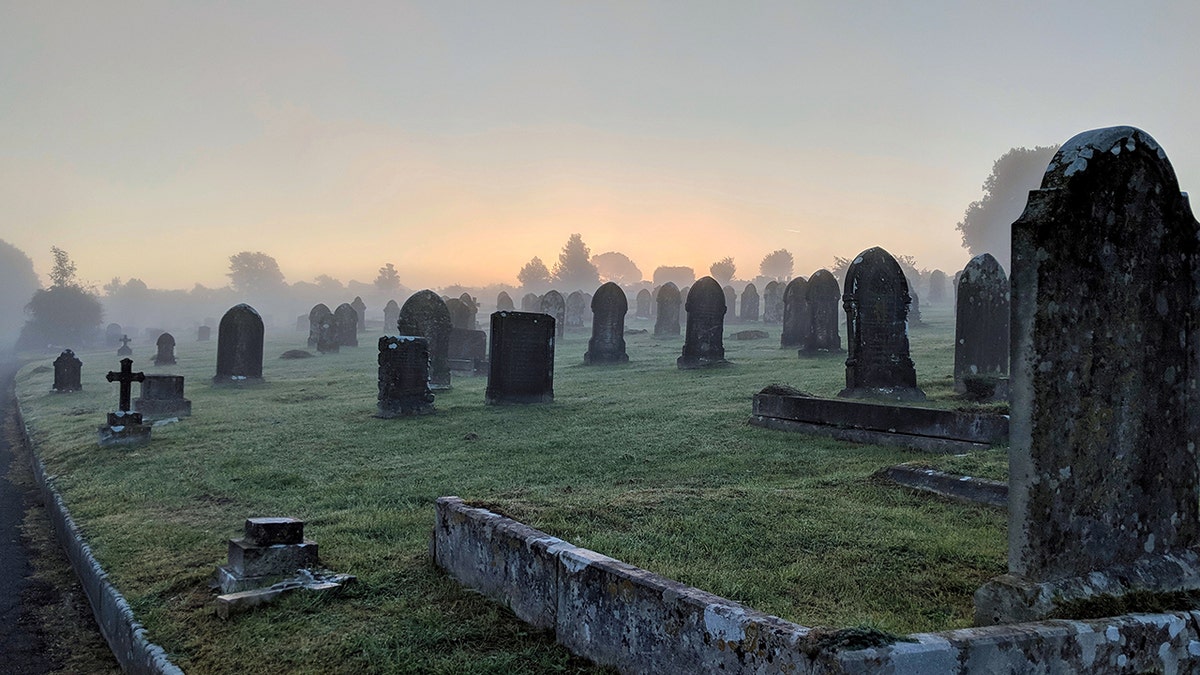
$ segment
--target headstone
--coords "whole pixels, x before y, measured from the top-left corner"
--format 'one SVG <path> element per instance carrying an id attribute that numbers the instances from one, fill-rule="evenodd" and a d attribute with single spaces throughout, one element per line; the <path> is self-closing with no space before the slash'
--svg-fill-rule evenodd
<path id="1" fill-rule="evenodd" d="M 992 255 L 985 253 L 972 259 L 963 270 L 957 301 L 954 368 L 955 390 L 961 393 L 967 390 L 965 378 L 972 376 L 1007 378 L 1009 369 L 1010 294 L 1008 278 L 999 263 Z"/>
<path id="2" fill-rule="evenodd" d="M 113 347 L 120 343 L 121 338 L 124 336 L 124 332 L 120 324 L 115 323 L 111 323 L 106 326 L 105 333 L 105 342 L 106 346 Z"/>
<path id="3" fill-rule="evenodd" d="M 724 295 L 726 308 L 726 320 L 732 321 L 737 318 L 736 305 L 736 299 L 737 297 L 735 289 L 730 285 L 726 285 L 721 289 Z"/>
<path id="4" fill-rule="evenodd" d="M 452 328 L 450 333 L 448 359 L 451 370 L 473 373 L 487 369 L 487 336 L 486 331 Z"/>
<path id="5" fill-rule="evenodd" d="M 655 337 L 676 337 L 680 335 L 681 296 L 679 291 L 673 282 L 667 282 L 657 289 L 657 313 L 654 333 Z"/>
<path id="6" fill-rule="evenodd" d="M 635 316 L 638 318 L 651 318 L 651 313 L 652 295 L 650 291 L 643 288 L 637 293 L 636 300 L 636 312 Z"/>
<path id="7" fill-rule="evenodd" d="M 477 327 L 477 312 L 479 304 L 475 298 L 465 292 L 458 297 L 468 311 L 468 315 L 465 324 L 462 328 L 469 330 L 475 330 Z"/>
<path id="8" fill-rule="evenodd" d="M 315 348 L 321 353 L 337 353 L 340 347 L 334 325 L 334 315 L 325 304 L 321 303 L 314 306 L 308 315 L 309 329 L 308 346 Z"/>
<path id="9" fill-rule="evenodd" d="M 334 310 L 332 320 L 332 332 L 334 340 L 338 346 L 357 347 L 358 343 L 357 336 L 359 320 L 358 313 L 350 303 L 342 303 Z"/>
<path id="10" fill-rule="evenodd" d="M 553 374 L 556 327 L 554 318 L 548 314 L 519 312 L 497 312 L 491 315 L 490 360 L 486 399 L 489 404 L 515 403 L 549 403 L 553 401 Z"/>
<path id="11" fill-rule="evenodd" d="M 383 313 L 384 317 L 383 332 L 389 333 L 395 330 L 399 318 L 400 308 L 399 304 L 394 299 L 388 301 L 384 308 Z"/>
<path id="12" fill-rule="evenodd" d="M 117 351 L 117 356 L 131 356 L 133 352 L 129 345 L 132 340 L 126 335 L 122 335 L 119 341 L 121 346 Z"/>
<path id="13" fill-rule="evenodd" d="M 907 314 L 910 298 L 904 273 L 894 258 L 882 248 L 874 247 L 859 254 L 847 268 L 843 299 L 847 325 L 846 387 L 838 396 L 852 398 L 883 398 L 895 400 L 925 400 L 925 394 L 916 386 L 916 373 L 910 354 L 907 330 Z"/>
<path id="14" fill-rule="evenodd" d="M 571 328 L 581 328 L 584 326 L 585 304 L 585 298 L 583 293 L 577 290 L 569 294 L 566 299 L 564 313 L 566 327 Z"/>
<path id="15" fill-rule="evenodd" d="M 911 280 L 906 278 L 906 282 L 909 283 L 909 293 L 911 300 L 909 310 L 908 320 L 910 325 L 915 326 L 923 325 L 923 321 L 920 309 L 920 299 L 918 294 L 915 289 L 915 283 Z"/>
<path id="16" fill-rule="evenodd" d="M 452 327 L 450 314 L 446 304 L 434 291 L 426 289 L 416 293 L 405 302 L 401 309 L 397 325 L 398 334 L 424 337 L 428 340 L 430 353 L 430 383 L 433 390 L 445 390 L 451 388 L 451 376 L 448 362 L 449 338 Z"/>
<path id="17" fill-rule="evenodd" d="M 107 424 L 98 428 L 99 442 L 102 446 L 137 444 L 150 441 L 151 427 L 143 423 L 141 414 L 131 411 L 131 382 L 141 382 L 145 376 L 143 372 L 132 372 L 132 360 L 126 357 L 120 361 L 121 371 L 110 371 L 106 376 L 107 382 L 119 382 L 119 402 L 117 411 L 107 414 Z"/>
<path id="18" fill-rule="evenodd" d="M 356 313 L 357 321 L 356 332 L 364 332 L 366 329 L 366 305 L 360 296 L 356 296 L 350 304 Z M 353 346 L 357 346 L 357 338 L 355 342 Z"/>
<path id="19" fill-rule="evenodd" d="M 555 319 L 556 337 L 562 338 L 564 333 L 566 320 L 565 317 L 565 311 L 566 305 L 563 297 L 557 290 L 550 290 L 540 298 L 540 309 L 541 313 L 550 315 Z"/>
<path id="20" fill-rule="evenodd" d="M 780 343 L 783 348 L 793 348 L 802 346 L 805 338 L 811 331 L 812 321 L 812 314 L 807 299 L 808 281 L 803 277 L 796 277 L 790 281 L 784 289 L 783 298 L 783 316 Z"/>
<path id="21" fill-rule="evenodd" d="M 264 329 L 263 321 L 257 311 L 247 304 L 242 303 L 233 307 L 222 317 L 218 327 L 218 342 L 216 372 L 214 384 L 229 384 L 262 380 Z"/>
<path id="22" fill-rule="evenodd" d="M 161 375 L 147 374 L 141 382 L 141 396 L 133 401 L 133 409 L 148 419 L 163 419 L 175 417 L 183 417 L 191 415 L 192 403 L 184 397 L 184 377 L 176 375 Z"/>
<path id="23" fill-rule="evenodd" d="M 296 319 L 295 329 L 297 332 L 301 332 L 305 330 L 305 328 L 309 326 L 309 321 L 307 315 L 299 315 Z"/>
<path id="24" fill-rule="evenodd" d="M 474 328 L 472 318 L 473 313 L 459 298 L 451 298 L 445 302 L 451 321 L 451 326 L 456 329 L 465 330 L 470 330 Z"/>
<path id="25" fill-rule="evenodd" d="M 762 311 L 764 323 L 771 324 L 778 324 L 782 322 L 784 306 L 783 303 L 783 286 L 777 281 L 770 281 L 764 288 L 762 299 L 763 305 Z"/>
<path id="26" fill-rule="evenodd" d="M 597 291 L 592 301 L 593 320 L 592 325 L 592 334 L 584 360 L 585 364 L 599 364 L 624 363 L 628 361 L 624 336 L 624 320 L 628 310 L 628 302 L 624 292 L 618 285 L 612 282 L 605 282 Z"/>
<path id="27" fill-rule="evenodd" d="M 754 283 L 749 283 L 743 290 L 741 301 L 741 310 L 739 315 L 742 322 L 758 322 L 760 317 L 760 299 L 758 291 Z"/>
<path id="28" fill-rule="evenodd" d="M 804 340 L 802 352 L 806 353 L 829 352 L 842 352 L 839 329 L 841 292 L 836 277 L 826 269 L 819 269 L 809 278 L 806 291 L 808 308 L 811 315 L 810 328 Z"/>
<path id="29" fill-rule="evenodd" d="M 378 400 L 376 417 L 385 418 L 433 413 L 435 396 L 429 386 L 430 351 L 427 338 L 415 336 L 382 336 L 378 342 Z"/>
<path id="30" fill-rule="evenodd" d="M 210 341 L 211 337 L 211 327 L 206 325 L 202 325 L 197 328 L 197 342 L 205 342 Z"/>
<path id="31" fill-rule="evenodd" d="M 528 293 L 522 297 L 522 312 L 537 313 L 541 312 L 541 301 L 540 297 L 532 293 Z"/>
<path id="32" fill-rule="evenodd" d="M 176 360 L 174 352 L 176 344 L 174 337 L 170 333 L 164 332 L 156 339 L 156 355 L 153 361 L 155 366 L 172 365 L 176 364 Z"/>
<path id="33" fill-rule="evenodd" d="M 497 311 L 513 311 L 515 308 L 514 303 L 510 295 L 504 291 L 500 291 L 497 296 L 496 305 Z"/>
<path id="34" fill-rule="evenodd" d="M 593 298 L 592 294 L 585 292 L 583 294 L 583 305 L 584 325 L 589 324 L 592 318 L 592 314 L 591 305 Z"/>
<path id="35" fill-rule="evenodd" d="M 657 318 L 658 301 L 658 297 L 659 287 L 655 287 L 651 293 L 650 314 L 650 318 Z"/>
<path id="36" fill-rule="evenodd" d="M 221 590 L 226 594 L 262 587 L 296 575 L 298 570 L 318 567 L 318 544 L 304 538 L 304 522 L 291 518 L 249 518 L 244 523 L 244 538 L 228 540 L 228 564 L 217 568 L 216 580 Z"/>
<path id="37" fill-rule="evenodd" d="M 686 311 L 687 300 L 691 286 L 686 286 L 680 289 L 681 303 L 681 307 L 685 308 L 684 311 Z"/>
<path id="38" fill-rule="evenodd" d="M 81 379 L 81 373 L 82 363 L 71 349 L 63 350 L 53 363 L 54 369 L 54 380 L 51 392 L 60 393 L 74 392 L 82 390 Z"/>
<path id="39" fill-rule="evenodd" d="M 725 296 L 718 282 L 707 275 L 693 284 L 686 304 L 687 320 L 685 338 L 682 354 L 677 360 L 677 366 L 681 369 L 690 369 L 724 365 L 728 363 L 724 358 L 723 337 L 724 318 L 726 311 Z"/>
<path id="40" fill-rule="evenodd" d="M 1012 230 L 1009 525 L 1008 572 L 975 592 L 976 624 L 1037 620 L 1055 611 L 1057 604 L 1136 592 L 1154 594 L 1200 588 L 1200 473 L 1197 469 L 1198 319 L 1200 260 L 1196 236 L 1200 229 L 1167 156 L 1152 137 L 1133 127 L 1114 127 L 1081 133 L 1061 146 Z"/>
<path id="41" fill-rule="evenodd" d="M 930 304 L 943 304 L 946 300 L 946 287 L 948 282 L 946 274 L 939 269 L 935 269 L 930 273 L 929 280 L 929 287 L 928 300 Z"/>

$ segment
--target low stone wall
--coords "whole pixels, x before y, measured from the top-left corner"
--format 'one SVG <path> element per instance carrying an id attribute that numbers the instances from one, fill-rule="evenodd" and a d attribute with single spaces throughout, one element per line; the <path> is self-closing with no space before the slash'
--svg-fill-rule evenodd
<path id="1" fill-rule="evenodd" d="M 455 496 L 437 499 L 432 551 L 436 563 L 460 582 L 509 607 L 518 617 L 541 629 L 553 631 L 558 641 L 576 654 L 627 673 L 702 672 L 745 673 L 984 673 L 1151 672 L 1172 673 L 1200 671 L 1200 612 L 1134 615 L 1087 621 L 1062 620 L 911 635 L 901 641 L 864 649 L 835 650 L 829 646 L 841 643 L 839 632 L 800 626 L 576 546 L 484 509 L 471 507 Z"/>

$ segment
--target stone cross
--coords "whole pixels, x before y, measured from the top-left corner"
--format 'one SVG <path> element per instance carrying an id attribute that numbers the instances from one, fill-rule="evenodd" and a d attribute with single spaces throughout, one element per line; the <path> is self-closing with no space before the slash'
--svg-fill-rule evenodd
<path id="1" fill-rule="evenodd" d="M 132 382 L 144 382 L 145 376 L 143 372 L 132 373 L 132 359 L 126 358 L 120 360 L 121 368 L 119 372 L 113 371 L 107 372 L 106 379 L 109 382 L 120 382 L 119 404 L 118 409 L 123 412 L 128 412 L 131 408 L 130 404 L 131 398 L 131 388 Z M 126 340 L 129 338 L 122 338 Z"/>

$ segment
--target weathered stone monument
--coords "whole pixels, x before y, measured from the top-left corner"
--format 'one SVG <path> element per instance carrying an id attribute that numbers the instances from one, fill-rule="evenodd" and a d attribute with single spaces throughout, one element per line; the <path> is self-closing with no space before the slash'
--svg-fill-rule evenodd
<path id="1" fill-rule="evenodd" d="M 677 360 L 677 366 L 681 369 L 694 369 L 728 364 L 724 357 L 723 336 L 724 318 L 726 311 L 725 296 L 718 282 L 711 277 L 706 276 L 693 284 L 686 305 L 687 320 L 685 338 L 682 354 Z"/>
<path id="2" fill-rule="evenodd" d="M 946 302 L 946 288 L 948 281 L 947 276 L 941 269 L 935 269 L 930 273 L 929 280 L 929 287 L 928 300 L 930 304 L 940 304 Z"/>
<path id="3" fill-rule="evenodd" d="M 107 414 L 107 424 L 98 428 L 99 443 L 103 446 L 140 444 L 149 441 L 151 436 L 151 426 L 143 423 L 142 415 L 131 411 L 131 382 L 141 382 L 145 377 L 143 372 L 132 372 L 132 359 L 125 358 L 120 361 L 121 371 L 110 371 L 106 376 L 107 382 L 119 382 L 119 402 L 117 411 Z"/>
<path id="4" fill-rule="evenodd" d="M 564 315 L 567 328 L 581 328 L 584 326 L 585 308 L 585 298 L 583 293 L 577 290 L 569 294 L 566 299 Z"/>
<path id="5" fill-rule="evenodd" d="M 829 270 L 819 269 L 809 278 L 806 290 L 807 303 L 811 317 L 809 331 L 804 339 L 802 353 L 833 352 L 842 352 L 839 329 L 841 292 L 836 278 Z"/>
<path id="6" fill-rule="evenodd" d="M 497 296 L 496 305 L 497 311 L 512 311 L 516 308 L 510 295 L 504 291 L 500 291 Z"/>
<path id="7" fill-rule="evenodd" d="M 450 313 L 445 302 L 433 291 L 426 289 L 416 293 L 407 300 L 401 309 L 397 326 L 398 334 L 424 337 L 428 340 L 430 355 L 430 382 L 432 390 L 442 390 L 449 389 L 451 385 L 451 376 L 448 360 L 450 332 L 452 328 Z"/>
<path id="8" fill-rule="evenodd" d="M 592 310 L 593 314 L 592 333 L 584 359 L 585 364 L 607 364 L 628 362 L 624 337 L 624 320 L 628 310 L 628 301 L 623 290 L 614 282 L 605 282 L 597 291 L 592 300 Z"/>
<path id="9" fill-rule="evenodd" d="M 399 317 L 400 307 L 398 303 L 394 300 L 389 300 L 385 306 L 383 312 L 384 319 L 383 328 L 383 332 L 387 333 L 392 331 L 396 328 Z"/>
<path id="10" fill-rule="evenodd" d="M 114 323 L 109 323 L 105 329 L 105 345 L 111 347 L 115 347 L 124 335 L 124 331 L 120 324 Z"/>
<path id="11" fill-rule="evenodd" d="M 673 282 L 667 282 L 657 289 L 657 313 L 654 333 L 655 337 L 676 337 L 680 335 L 681 294 Z"/>
<path id="12" fill-rule="evenodd" d="M 378 400 L 376 417 L 385 418 L 433 413 L 435 396 L 429 386 L 429 374 L 430 354 L 427 338 L 415 336 L 382 336 L 378 342 Z"/>
<path id="13" fill-rule="evenodd" d="M 920 309 L 920 299 L 915 287 L 915 281 L 906 277 L 906 281 L 909 285 L 909 291 L 910 301 L 908 320 L 910 325 L 915 326 L 923 325 L 923 321 Z"/>
<path id="14" fill-rule="evenodd" d="M 489 404 L 517 403 L 549 403 L 553 401 L 553 379 L 554 351 L 556 331 L 554 318 L 548 314 L 519 312 L 497 312 L 491 315 L 490 360 L 486 399 Z"/>
<path id="15" fill-rule="evenodd" d="M 812 316 L 807 297 L 808 281 L 803 277 L 796 277 L 789 282 L 783 291 L 783 313 L 780 343 L 782 348 L 793 348 L 802 346 L 806 337 L 811 332 Z"/>
<path id="16" fill-rule="evenodd" d="M 741 301 L 740 318 L 742 322 L 758 322 L 760 317 L 760 299 L 758 291 L 756 287 L 753 283 L 749 283 L 743 290 Z"/>
<path id="17" fill-rule="evenodd" d="M 635 316 L 638 318 L 651 318 L 651 313 L 652 293 L 643 287 L 636 295 L 636 311 Z"/>
<path id="18" fill-rule="evenodd" d="M 161 375 L 147 374 L 141 382 L 141 396 L 133 401 L 133 409 L 148 419 L 163 419 L 175 417 L 191 416 L 192 402 L 184 397 L 184 377 L 176 375 Z"/>
<path id="19" fill-rule="evenodd" d="M 479 305 L 478 301 L 468 293 L 464 292 L 459 297 L 460 303 L 461 301 L 468 312 L 467 319 L 463 328 L 474 331 L 477 327 L 477 313 Z"/>
<path id="20" fill-rule="evenodd" d="M 334 341 L 340 346 L 357 347 L 358 343 L 357 335 L 359 322 L 359 315 L 350 303 L 342 303 L 334 310 L 332 320 L 332 329 Z"/>
<path id="21" fill-rule="evenodd" d="M 315 348 L 321 353 L 338 353 L 340 346 L 338 339 L 338 335 L 335 329 L 333 314 L 324 303 L 315 305 L 311 310 L 308 317 L 309 321 L 309 329 L 308 346 Z"/>
<path id="22" fill-rule="evenodd" d="M 117 351 L 117 356 L 130 356 L 134 353 L 128 344 L 133 341 L 126 335 L 122 335 L 119 341 L 121 345 Z"/>
<path id="23" fill-rule="evenodd" d="M 356 314 L 357 319 L 356 332 L 364 332 L 366 329 L 366 307 L 365 303 L 360 296 L 356 296 L 350 304 Z M 357 346 L 357 340 L 353 346 Z"/>
<path id="24" fill-rule="evenodd" d="M 62 351 L 53 363 L 54 371 L 54 379 L 51 391 L 55 393 L 64 393 L 82 391 L 81 378 L 82 363 L 71 349 L 67 349 Z"/>
<path id="25" fill-rule="evenodd" d="M 556 337 L 562 338 L 564 334 L 566 321 L 565 316 L 566 303 L 562 295 L 557 290 L 549 290 L 540 298 L 540 312 L 551 316 L 555 319 Z"/>
<path id="26" fill-rule="evenodd" d="M 917 388 L 915 368 L 911 359 L 907 329 L 907 314 L 910 298 L 904 273 L 895 259 L 884 249 L 876 247 L 861 252 L 848 267 L 844 286 L 843 305 L 847 319 L 846 387 L 838 396 L 850 398 L 880 398 L 911 401 L 925 399 L 924 392 Z"/>
<path id="27" fill-rule="evenodd" d="M 174 365 L 177 363 L 174 352 L 176 342 L 172 334 L 165 332 L 158 336 L 156 343 L 156 355 L 153 361 L 155 366 Z"/>
<path id="28" fill-rule="evenodd" d="M 452 328 L 450 332 L 448 358 L 448 363 L 451 370 L 473 374 L 480 372 L 487 368 L 487 357 L 488 339 L 485 331 L 456 328 Z"/>
<path id="29" fill-rule="evenodd" d="M 771 324 L 778 324 L 782 322 L 784 306 L 783 303 L 783 285 L 774 280 L 767 283 L 764 289 L 762 299 L 763 306 L 762 311 L 763 319 L 764 323 Z"/>
<path id="30" fill-rule="evenodd" d="M 727 285 L 721 289 L 724 295 L 726 310 L 726 319 L 731 321 L 737 318 L 736 305 L 736 301 L 737 297 L 735 289 L 731 285 Z"/>
<path id="31" fill-rule="evenodd" d="M 1008 573 L 989 582 L 974 594 L 977 625 L 1037 620 L 1076 600 L 1135 592 L 1150 594 L 1200 588 L 1200 474 L 1196 465 L 1198 352 L 1197 281 L 1200 277 L 1197 234 L 1200 229 L 1163 150 L 1149 134 L 1128 126 L 1083 132 L 1062 145 L 1012 230 L 1012 345 Z"/>
<path id="32" fill-rule="evenodd" d="M 957 300 L 954 373 L 956 392 L 967 392 L 967 378 L 1007 378 L 1009 370 L 1010 295 L 1008 278 L 998 261 L 990 254 L 984 253 L 972 259 L 963 270 Z"/>
<path id="33" fill-rule="evenodd" d="M 463 330 L 471 330 L 474 328 L 473 311 L 458 298 L 449 298 L 445 303 L 450 316 L 451 324 L 452 328 Z"/>
<path id="34" fill-rule="evenodd" d="M 211 337 L 211 327 L 206 325 L 202 325 L 197 328 L 197 342 L 205 342 L 210 341 Z"/>
<path id="35" fill-rule="evenodd" d="M 264 324 L 258 312 L 247 304 L 242 303 L 233 307 L 221 318 L 218 328 L 218 342 L 216 372 L 214 384 L 232 384 L 250 381 L 260 381 L 262 377 L 264 334 Z"/>
<path id="36" fill-rule="evenodd" d="M 522 298 L 522 312 L 540 313 L 541 309 L 541 301 L 540 297 L 532 293 L 527 293 Z"/>

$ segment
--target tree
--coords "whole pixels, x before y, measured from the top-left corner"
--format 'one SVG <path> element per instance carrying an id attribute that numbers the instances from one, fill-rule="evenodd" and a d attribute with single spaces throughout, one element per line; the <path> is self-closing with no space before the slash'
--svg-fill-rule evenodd
<path id="1" fill-rule="evenodd" d="M 22 329 L 18 341 L 18 348 L 40 348 L 48 345 L 77 346 L 89 343 L 99 327 L 103 317 L 103 307 L 94 294 L 82 286 L 75 278 L 76 266 L 65 251 L 56 247 L 51 247 L 55 262 L 50 274 L 53 284 L 49 289 L 38 289 L 24 309 L 31 316 Z"/>
<path id="2" fill-rule="evenodd" d="M 341 281 L 326 274 L 321 274 L 314 278 L 313 284 L 322 290 L 340 292 L 346 288 Z"/>
<path id="3" fill-rule="evenodd" d="M 0 239 L 0 313 L 9 320 L 0 321 L 0 349 L 6 349 L 12 345 L 17 336 L 19 321 L 15 318 L 21 315 L 23 309 L 40 286 L 40 282 L 34 268 L 32 261 L 22 250 Z"/>
<path id="4" fill-rule="evenodd" d="M 567 290 L 581 289 L 593 291 L 599 286 L 599 274 L 597 268 L 590 260 L 590 251 L 583 241 L 580 234 L 571 234 L 559 256 L 559 261 L 555 265 L 551 276 L 556 283 Z"/>
<path id="5" fill-rule="evenodd" d="M 792 277 L 794 262 L 792 254 L 785 249 L 780 249 L 767 254 L 760 263 L 760 272 L 763 276 L 772 278 L 779 281 L 787 281 Z"/>
<path id="6" fill-rule="evenodd" d="M 375 287 L 381 291 L 385 292 L 398 290 L 401 286 L 399 276 L 393 264 L 389 262 L 383 267 L 379 269 L 379 273 L 374 282 Z"/>
<path id="7" fill-rule="evenodd" d="M 276 290 L 284 286 L 284 277 L 275 259 L 265 253 L 244 251 L 230 257 L 230 270 L 229 275 L 233 289 L 241 293 L 251 293 L 270 290 Z"/>
<path id="8" fill-rule="evenodd" d="M 605 252 L 592 257 L 591 261 L 597 270 L 601 281 L 606 282 L 610 281 L 620 285 L 637 283 L 643 280 L 642 273 L 636 264 L 624 254 L 619 252 Z"/>
<path id="9" fill-rule="evenodd" d="M 517 276 L 518 280 L 523 288 L 533 288 L 547 286 L 550 281 L 550 271 L 543 262 L 536 256 L 528 263 L 522 267 Z"/>
<path id="10" fill-rule="evenodd" d="M 681 289 L 694 283 L 695 279 L 695 272 L 691 267 L 681 266 L 660 266 L 654 270 L 653 277 L 653 285 L 659 286 L 668 282 L 673 282 Z"/>
<path id="11" fill-rule="evenodd" d="M 54 264 L 49 274 L 52 287 L 76 287 L 78 283 L 75 277 L 76 273 L 76 266 L 65 251 L 53 245 L 51 249 L 54 259 Z"/>
<path id="12" fill-rule="evenodd" d="M 961 234 L 963 246 L 974 256 L 987 252 L 992 254 L 1006 267 L 1010 267 L 1011 251 L 1011 225 L 1023 212 L 1030 191 L 1039 187 L 1047 166 L 1057 151 L 1059 146 L 1038 146 L 1031 149 L 1020 147 L 1011 149 L 997 160 L 982 187 L 983 197 L 967 206 L 963 218 L 956 227 Z"/>
<path id="13" fill-rule="evenodd" d="M 736 271 L 736 266 L 732 257 L 726 257 L 714 263 L 710 266 L 710 275 L 723 286 L 728 284 L 733 278 Z"/>

